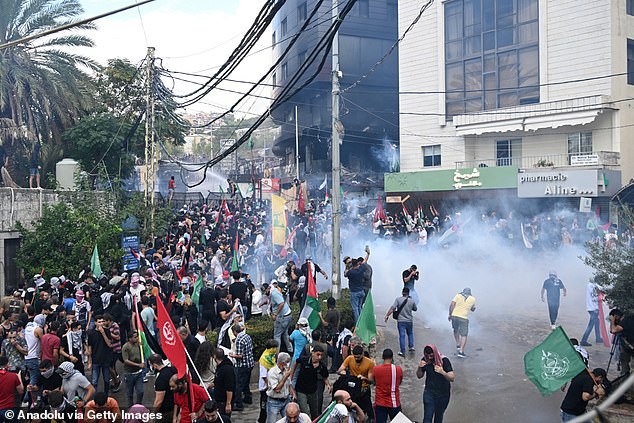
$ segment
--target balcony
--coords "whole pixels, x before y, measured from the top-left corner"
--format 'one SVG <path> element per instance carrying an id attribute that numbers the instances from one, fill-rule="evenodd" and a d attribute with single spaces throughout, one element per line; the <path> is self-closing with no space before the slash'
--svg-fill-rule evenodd
<path id="1" fill-rule="evenodd" d="M 529 156 L 525 156 L 509 158 L 485 159 L 462 161 L 455 162 L 456 169 L 479 167 L 487 167 L 516 166 L 521 169 L 532 168 L 549 168 L 590 166 L 597 167 L 618 167 L 620 164 L 620 153 L 608 151 L 599 151 L 594 153 L 582 154 L 564 154 Z"/>

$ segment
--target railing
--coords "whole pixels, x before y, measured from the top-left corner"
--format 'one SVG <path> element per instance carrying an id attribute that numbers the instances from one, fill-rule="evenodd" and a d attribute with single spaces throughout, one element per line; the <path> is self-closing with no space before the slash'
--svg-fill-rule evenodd
<path id="1" fill-rule="evenodd" d="M 620 153 L 608 151 L 598 151 L 598 152 L 583 154 L 562 154 L 531 156 L 526 156 L 506 158 L 472 160 L 460 161 L 455 162 L 456 169 L 476 167 L 486 167 L 515 166 L 519 168 L 537 168 L 591 166 L 619 166 L 620 158 Z"/>

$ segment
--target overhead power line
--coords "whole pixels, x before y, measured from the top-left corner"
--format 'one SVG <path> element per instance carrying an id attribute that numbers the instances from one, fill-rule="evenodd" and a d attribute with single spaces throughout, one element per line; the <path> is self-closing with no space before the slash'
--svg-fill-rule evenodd
<path id="1" fill-rule="evenodd" d="M 20 44 L 26 43 L 35 39 L 41 38 L 52 34 L 86 24 L 121 12 L 150 3 L 156 0 L 144 0 L 142 2 L 127 6 L 108 12 L 89 18 L 56 27 L 49 30 L 40 32 L 29 36 L 0 45 L 0 50 L 2 50 Z"/>

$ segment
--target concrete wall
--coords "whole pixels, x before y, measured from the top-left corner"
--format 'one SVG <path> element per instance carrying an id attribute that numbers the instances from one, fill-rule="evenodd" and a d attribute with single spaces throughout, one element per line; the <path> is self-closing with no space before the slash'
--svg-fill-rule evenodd
<path id="1" fill-rule="evenodd" d="M 32 229 L 34 222 L 40 218 L 46 206 L 60 203 L 64 203 L 70 206 L 74 204 L 91 204 L 100 209 L 113 208 L 111 193 L 97 191 L 89 192 L 58 191 L 35 189 L 22 189 L 0 188 L 0 295 L 5 294 L 5 283 L 8 277 L 12 279 L 19 276 L 14 274 L 8 275 L 9 261 L 13 260 L 12 256 L 5 254 L 5 242 L 19 238 L 19 234 L 16 230 L 16 223 L 19 222 L 28 229 Z"/>

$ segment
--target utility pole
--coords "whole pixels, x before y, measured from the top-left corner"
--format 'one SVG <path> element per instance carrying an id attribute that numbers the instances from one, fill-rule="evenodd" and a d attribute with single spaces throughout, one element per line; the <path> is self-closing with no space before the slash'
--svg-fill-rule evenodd
<path id="1" fill-rule="evenodd" d="M 151 233 L 152 231 L 154 221 L 155 199 L 155 179 L 156 169 L 155 165 L 156 161 L 157 151 L 155 147 L 154 124 L 154 104 L 152 88 L 154 58 L 155 48 L 148 46 L 146 60 L 146 108 L 145 131 L 145 172 L 144 195 L 144 202 L 146 210 L 150 208 L 150 219 L 149 224 Z M 148 220 L 146 215 L 144 226 L 147 232 L 148 226 Z M 153 240 L 153 232 L 151 235 Z"/>
<path id="2" fill-rule="evenodd" d="M 299 182 L 300 175 L 299 164 L 299 137 L 298 114 L 298 107 L 299 106 L 295 105 L 295 154 L 296 174 L 296 178 Z"/>
<path id="3" fill-rule="evenodd" d="M 332 273 L 331 277 L 332 283 L 332 296 L 336 299 L 340 299 L 341 283 L 341 278 L 340 271 L 341 267 L 340 258 L 341 249 L 340 238 L 340 137 L 339 131 L 343 131 L 343 127 L 339 119 L 339 96 L 340 92 L 339 79 L 339 69 L 338 32 L 334 37 L 332 43 L 332 119 L 331 123 L 332 133 L 331 157 L 332 165 Z M 338 6 L 338 0 L 333 0 L 332 17 L 334 23 L 339 19 Z"/>

